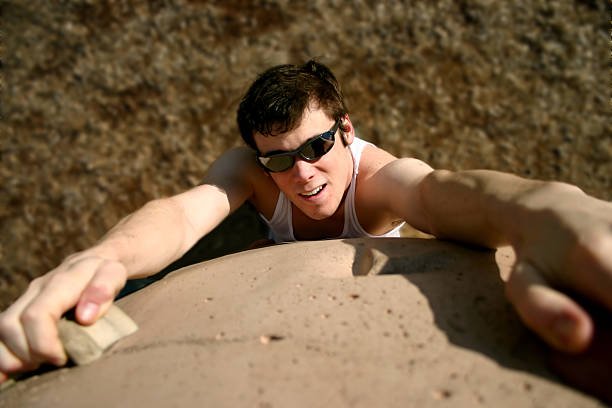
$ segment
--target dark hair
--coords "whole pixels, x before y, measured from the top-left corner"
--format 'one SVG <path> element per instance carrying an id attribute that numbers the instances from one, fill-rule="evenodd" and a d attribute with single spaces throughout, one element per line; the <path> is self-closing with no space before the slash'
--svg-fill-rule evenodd
<path id="1" fill-rule="evenodd" d="M 273 67 L 258 76 L 244 96 L 237 111 L 237 122 L 242 137 L 246 144 L 257 150 L 253 133 L 258 132 L 265 136 L 272 136 L 287 132 L 299 127 L 304 112 L 310 103 L 315 103 L 333 120 L 341 119 L 348 113 L 339 84 L 329 68 L 318 62 L 311 60 L 302 65 L 281 65 Z M 340 126 L 341 131 L 347 131 Z"/>

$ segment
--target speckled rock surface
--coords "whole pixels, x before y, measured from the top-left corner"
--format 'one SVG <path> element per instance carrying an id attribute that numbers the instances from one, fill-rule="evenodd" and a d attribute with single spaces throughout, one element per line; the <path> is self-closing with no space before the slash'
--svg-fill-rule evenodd
<path id="1" fill-rule="evenodd" d="M 211 1 L 165 0 L 153 1 L 97 0 L 28 1 L 0 0 L 0 34 L 2 61 L 2 91 L 0 131 L 0 310 L 25 288 L 26 281 L 47 271 L 71 253 L 89 246 L 122 217 L 153 198 L 176 193 L 197 183 L 216 155 L 240 142 L 235 121 L 236 104 L 256 74 L 270 66 L 317 57 L 332 68 L 343 85 L 353 121 L 360 135 L 398 155 L 419 157 L 440 168 L 459 169 L 482 167 L 514 172 L 530 177 L 568 181 L 599 197 L 611 200 L 612 148 L 609 96 L 609 2 L 601 0 L 502 2 L 487 0 L 386 1 Z M 216 245 L 232 243 L 234 236 L 221 233 Z"/>
<path id="2" fill-rule="evenodd" d="M 281 245 L 228 256 L 182 269 L 117 302 L 139 325 L 139 331 L 115 344 L 102 358 L 88 365 L 61 369 L 22 381 L 0 393 L 0 405 L 8 407 L 208 406 L 299 407 L 436 407 L 442 404 L 455 407 L 604 407 L 604 403 L 562 384 L 545 366 L 545 349 L 519 321 L 504 296 L 500 275 L 505 275 L 512 260 L 510 252 L 480 251 L 434 240 L 410 239 L 324 241 Z M 376 265 L 384 257 L 384 266 Z"/>

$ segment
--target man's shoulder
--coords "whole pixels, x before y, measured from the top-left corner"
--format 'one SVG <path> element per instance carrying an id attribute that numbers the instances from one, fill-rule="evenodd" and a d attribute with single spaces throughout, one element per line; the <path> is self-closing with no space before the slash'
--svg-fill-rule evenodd
<path id="1" fill-rule="evenodd" d="M 360 177 L 363 173 L 363 179 L 378 176 L 391 175 L 398 172 L 407 175 L 414 172 L 419 173 L 428 172 L 433 170 L 428 164 L 416 158 L 404 157 L 397 157 L 385 150 L 374 145 L 368 144 L 363 151 L 359 167 Z"/>
<path id="2" fill-rule="evenodd" d="M 251 162 L 255 163 L 255 152 L 248 147 L 244 146 L 237 146 L 239 147 L 234 147 L 222 153 L 218 160 L 221 159 L 230 162 L 235 162 L 235 164 L 238 164 Z"/>
<path id="3" fill-rule="evenodd" d="M 222 153 L 216 161 L 215 165 L 222 167 L 228 175 L 230 174 L 245 179 L 258 174 L 262 175 L 265 173 L 261 167 L 257 163 L 255 157 L 255 153 L 251 148 L 244 146 L 237 147 L 234 147 Z"/>
<path id="4" fill-rule="evenodd" d="M 377 233 L 389 231 L 399 221 L 403 220 L 404 213 L 398 210 L 398 203 L 406 202 L 406 197 L 413 197 L 417 183 L 431 168 L 424 163 L 416 159 L 404 158 L 399 158 L 384 150 L 372 145 L 367 145 L 362 152 L 356 188 L 355 204 L 358 216 L 363 227 L 369 232 L 378 231 Z"/>
<path id="5" fill-rule="evenodd" d="M 368 178 L 374 175 L 382 168 L 393 161 L 398 160 L 395 156 L 385 150 L 378 147 L 372 144 L 367 144 L 363 149 L 359 164 L 359 174 L 360 178 Z"/>
<path id="6" fill-rule="evenodd" d="M 264 214 L 266 217 L 271 218 L 275 207 L 279 192 L 278 188 L 272 179 L 266 172 L 257 162 L 255 157 L 256 153 L 249 147 L 243 146 L 231 149 L 224 154 L 232 164 L 234 168 L 233 174 L 243 183 L 246 183 L 249 187 L 251 194 L 248 199 L 260 213 Z"/>
<path id="7" fill-rule="evenodd" d="M 234 147 L 221 154 L 208 170 L 203 183 L 222 185 L 231 184 L 250 185 L 251 191 L 256 185 L 258 180 L 265 178 L 265 173 L 255 160 L 255 152 L 251 149 L 247 147 Z"/>
<path id="8" fill-rule="evenodd" d="M 358 194 L 363 198 L 378 201 L 387 199 L 413 189 L 423 178 L 433 170 L 429 165 L 419 159 L 403 157 L 399 158 L 384 150 L 375 146 L 369 145 L 363 151 L 361 162 L 359 166 L 358 185 Z"/>
<path id="9" fill-rule="evenodd" d="M 208 170 L 203 183 L 212 184 L 223 187 L 226 191 L 238 186 L 249 192 L 246 198 L 262 213 L 267 214 L 275 203 L 274 199 L 278 196 L 278 189 L 272 180 L 258 163 L 255 158 L 255 152 L 248 147 L 234 147 L 223 153 Z"/>

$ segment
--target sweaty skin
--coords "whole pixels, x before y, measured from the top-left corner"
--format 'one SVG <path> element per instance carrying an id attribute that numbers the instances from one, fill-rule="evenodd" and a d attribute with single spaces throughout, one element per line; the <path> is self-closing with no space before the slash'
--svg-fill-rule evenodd
<path id="1" fill-rule="evenodd" d="M 491 247 L 513 245 L 517 255 L 517 262 L 506 284 L 507 295 L 524 322 L 554 348 L 571 353 L 581 352 L 589 346 L 596 328 L 590 315 L 566 290 L 570 290 L 599 303 L 610 313 L 612 309 L 612 204 L 586 195 L 576 187 L 561 183 L 528 180 L 512 175 L 486 170 L 455 172 L 436 170 L 419 160 L 395 157 L 379 148 L 369 146 L 364 149 L 360 165 L 355 201 L 360 224 L 372 235 L 390 231 L 400 219 L 416 228 L 439 237 Z M 271 219 L 280 190 L 293 202 L 293 230 L 298 239 L 317 239 L 337 236 L 342 231 L 345 194 L 353 171 L 353 162 L 348 146 L 356 136 L 348 115 L 343 118 L 344 136 L 337 132 L 334 147 L 317 161 L 309 162 L 298 157 L 293 168 L 281 173 L 266 173 L 255 161 L 253 151 L 247 148 L 233 149 L 223 154 L 209 169 L 201 185 L 175 196 L 153 201 L 122 220 L 93 247 L 70 256 L 56 268 L 33 281 L 23 295 L 0 315 L 0 383 L 9 373 L 34 369 L 43 361 L 62 366 L 67 360 L 57 336 L 56 323 L 64 312 L 76 305 L 76 319 L 83 324 L 90 324 L 105 312 L 127 279 L 149 276 L 180 257 L 199 239 L 247 200 L 262 214 Z M 260 151 L 294 150 L 310 138 L 330 129 L 335 122 L 314 104 L 305 111 L 298 128 L 273 137 L 255 134 L 255 141 Z"/>

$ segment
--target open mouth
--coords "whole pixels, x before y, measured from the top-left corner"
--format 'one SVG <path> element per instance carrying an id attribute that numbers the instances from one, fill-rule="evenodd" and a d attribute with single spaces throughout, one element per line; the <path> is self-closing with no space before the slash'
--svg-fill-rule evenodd
<path id="1" fill-rule="evenodd" d="M 303 193 L 300 193 L 299 195 L 306 198 L 309 198 L 317 196 L 325 188 L 326 184 L 324 184 L 320 186 L 311 191 Z"/>

